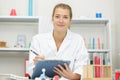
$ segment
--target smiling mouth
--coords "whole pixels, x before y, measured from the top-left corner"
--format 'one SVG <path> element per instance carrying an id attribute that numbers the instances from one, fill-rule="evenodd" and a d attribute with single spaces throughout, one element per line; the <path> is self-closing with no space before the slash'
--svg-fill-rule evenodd
<path id="1" fill-rule="evenodd" d="M 60 28 L 64 27 L 64 25 L 60 25 L 57 27 L 62 27 Z"/>
<path id="2" fill-rule="evenodd" d="M 59 25 L 57 26 L 61 26 L 61 27 L 65 25 Z"/>

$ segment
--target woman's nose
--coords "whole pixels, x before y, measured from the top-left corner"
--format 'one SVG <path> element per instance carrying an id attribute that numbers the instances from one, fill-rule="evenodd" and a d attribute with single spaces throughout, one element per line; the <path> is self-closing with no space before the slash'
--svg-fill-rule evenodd
<path id="1" fill-rule="evenodd" d="M 63 18 L 60 18 L 59 22 L 63 22 Z"/>

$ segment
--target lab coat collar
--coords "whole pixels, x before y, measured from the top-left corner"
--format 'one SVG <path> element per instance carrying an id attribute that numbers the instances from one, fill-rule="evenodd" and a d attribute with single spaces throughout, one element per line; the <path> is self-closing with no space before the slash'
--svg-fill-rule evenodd
<path id="1" fill-rule="evenodd" d="M 70 39 L 72 39 L 71 34 L 72 33 L 68 28 L 67 33 L 67 34 L 65 38 Z"/>
<path id="2" fill-rule="evenodd" d="M 67 34 L 65 38 L 64 39 L 64 40 L 61 45 L 59 51 L 57 51 L 56 45 L 54 41 L 53 34 L 53 32 L 50 33 L 52 34 L 50 34 L 48 42 L 49 42 L 49 46 L 53 51 L 55 53 L 62 53 L 60 52 L 64 51 L 64 50 L 67 45 L 68 47 L 71 39 L 72 39 L 71 34 L 72 36 L 71 32 L 72 33 L 68 28 L 67 33 Z M 57 55 L 61 55 L 59 54 L 54 54 Z"/>
<path id="3" fill-rule="evenodd" d="M 67 33 L 67 34 L 65 38 L 70 39 L 72 39 L 71 34 L 72 33 L 68 28 Z M 53 37 L 53 31 L 49 33 L 52 33 L 49 35 L 49 39 L 52 39 Z"/>

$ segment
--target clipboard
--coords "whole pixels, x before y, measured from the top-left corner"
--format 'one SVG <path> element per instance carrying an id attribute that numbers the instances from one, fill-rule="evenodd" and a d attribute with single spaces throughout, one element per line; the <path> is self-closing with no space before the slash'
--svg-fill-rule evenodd
<path id="1" fill-rule="evenodd" d="M 64 67 L 65 67 L 64 64 L 65 62 L 68 66 L 70 63 L 70 61 L 56 60 L 38 60 L 38 62 L 37 62 L 32 75 L 32 79 L 35 79 L 37 77 L 41 77 L 39 76 L 43 73 L 42 70 L 44 67 L 46 71 L 45 70 L 45 75 L 50 78 L 52 78 L 56 75 L 59 75 L 53 71 L 54 67 L 58 65 L 59 64 L 63 66 Z"/>

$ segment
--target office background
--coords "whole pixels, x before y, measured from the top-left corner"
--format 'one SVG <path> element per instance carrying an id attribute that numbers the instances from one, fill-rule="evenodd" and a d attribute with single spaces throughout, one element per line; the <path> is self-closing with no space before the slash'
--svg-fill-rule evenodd
<path id="1" fill-rule="evenodd" d="M 119 29 L 120 31 L 120 13 L 119 6 L 120 0 L 32 0 L 34 1 L 33 6 L 33 16 L 51 16 L 53 7 L 58 3 L 61 2 L 67 3 L 72 6 L 73 12 L 73 18 L 77 19 L 81 17 L 94 18 L 95 18 L 95 14 L 98 12 L 100 12 L 102 13 L 102 17 L 105 18 L 109 18 L 111 20 L 112 40 L 112 51 L 113 69 L 117 69 L 120 68 L 120 65 L 118 61 L 120 60 L 119 57 L 120 59 L 120 44 L 119 39 L 120 41 L 120 37 L 119 33 L 120 35 Z M 28 14 L 28 0 L 0 0 L 0 16 L 9 16 L 11 9 L 16 9 L 17 15 L 18 16 L 27 16 Z"/>

